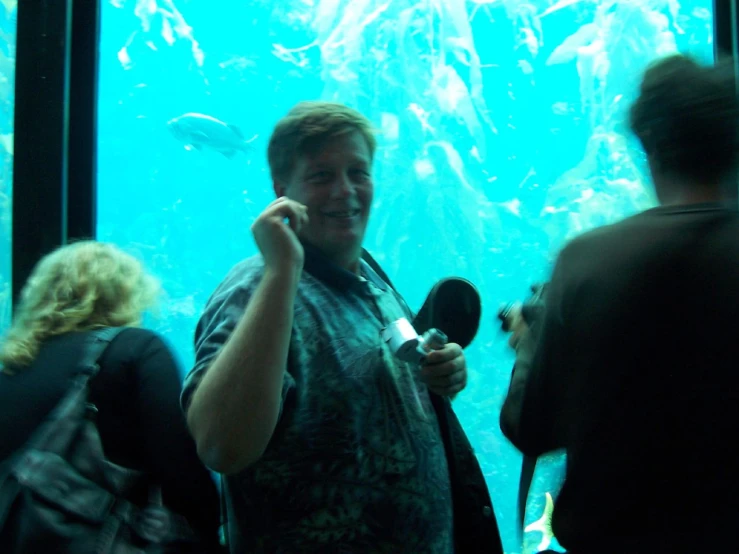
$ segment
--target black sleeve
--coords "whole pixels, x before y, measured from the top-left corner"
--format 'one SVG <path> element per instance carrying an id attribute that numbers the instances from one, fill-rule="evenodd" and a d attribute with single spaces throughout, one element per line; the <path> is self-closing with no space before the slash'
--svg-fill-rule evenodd
<path id="1" fill-rule="evenodd" d="M 159 337 L 155 336 L 147 343 L 138 360 L 137 369 L 138 403 L 137 410 L 142 427 L 145 444 L 144 448 L 148 458 L 147 463 L 154 477 L 161 484 L 163 501 L 168 508 L 187 518 L 193 528 L 206 539 L 209 545 L 215 546 L 218 541 L 218 530 L 220 523 L 220 506 L 218 492 L 213 479 L 198 457 L 194 441 L 187 430 L 185 419 L 180 407 L 180 396 L 182 385 L 178 364 L 167 345 Z"/>
<path id="2" fill-rule="evenodd" d="M 566 368 L 570 367 L 564 320 L 566 282 L 563 251 L 556 264 L 547 294 L 545 315 L 537 340 L 529 336 L 527 340 L 522 340 L 518 350 L 509 389 L 501 411 L 500 426 L 503 433 L 520 451 L 529 456 L 536 456 L 564 447 L 563 430 L 566 426 L 561 405 L 565 401 L 563 389 L 566 385 Z"/>

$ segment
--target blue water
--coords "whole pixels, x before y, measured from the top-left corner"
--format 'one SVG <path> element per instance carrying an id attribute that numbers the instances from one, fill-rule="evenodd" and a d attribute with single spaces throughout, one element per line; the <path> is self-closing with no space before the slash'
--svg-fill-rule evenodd
<path id="1" fill-rule="evenodd" d="M 172 342 L 186 371 L 193 362 L 193 328 L 206 299 L 233 264 L 257 252 L 248 227 L 273 196 L 266 161 L 266 145 L 272 126 L 296 102 L 308 99 L 335 99 L 362 110 L 381 131 L 375 167 L 376 195 L 366 243 L 413 308 L 418 309 L 434 282 L 452 274 L 473 280 L 484 298 L 483 323 L 467 354 L 471 382 L 454 404 L 477 452 L 487 478 L 507 553 L 522 553 L 515 529 L 516 495 L 521 458 L 499 432 L 498 417 L 513 359 L 494 317 L 499 303 L 526 297 L 530 283 L 546 278 L 559 247 L 572 236 L 654 205 L 641 152 L 624 127 L 624 118 L 642 71 L 651 60 L 677 50 L 707 62 L 713 60 L 711 0 L 527 0 L 318 0 L 282 1 L 111 0 L 103 3 L 100 82 L 98 239 L 114 242 L 140 257 L 165 286 L 160 311 L 146 322 Z M 166 121 L 187 112 L 202 112 L 240 127 L 247 138 L 257 134 L 254 153 L 229 159 L 214 151 L 189 151 L 166 129 Z M 12 153 L 1 142 L 0 155 L 0 330 L 7 326 L 10 265 L 10 212 Z M 4 0 L 0 10 L 0 135 L 12 134 L 12 77 L 14 50 L 14 0 Z M 546 492 L 556 495 L 563 459 L 555 454 L 540 464 L 529 503 L 527 525 L 543 516 Z M 546 547 L 543 532 L 526 532 L 524 553 Z"/>
<path id="2" fill-rule="evenodd" d="M 3 0 L 0 10 L 0 334 L 4 332 L 10 322 L 11 310 L 11 235 L 13 146 L 15 63 L 15 55 L 17 12 L 17 0 Z"/>

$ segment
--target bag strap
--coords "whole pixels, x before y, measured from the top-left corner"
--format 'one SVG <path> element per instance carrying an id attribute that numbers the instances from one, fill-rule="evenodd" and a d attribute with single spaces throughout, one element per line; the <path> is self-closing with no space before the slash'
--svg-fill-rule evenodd
<path id="1" fill-rule="evenodd" d="M 118 334 L 126 328 L 124 327 L 107 327 L 109 328 L 96 329 L 90 332 L 87 344 L 80 363 L 82 369 L 81 373 L 84 374 L 87 380 L 92 379 L 100 371 L 99 361 L 109 345 Z"/>
<path id="2" fill-rule="evenodd" d="M 229 526 L 225 496 L 225 481 L 223 474 L 219 474 L 220 484 L 220 498 L 221 526 L 219 532 L 219 541 L 222 547 L 229 547 Z"/>
<path id="3" fill-rule="evenodd" d="M 403 297 L 396 289 L 387 275 L 377 262 L 367 250 L 363 249 L 361 257 L 370 267 L 390 288 L 395 294 L 396 299 L 412 318 L 417 315 L 410 308 Z"/>
<path id="4" fill-rule="evenodd" d="M 534 476 L 538 458 L 533 456 L 524 455 L 522 461 L 517 503 L 517 525 L 519 536 L 519 540 L 523 541 L 523 535 L 525 527 L 525 520 L 528 497 Z"/>
<path id="5" fill-rule="evenodd" d="M 361 257 L 378 275 L 381 278 L 395 291 L 397 292 L 395 288 L 387 275 L 377 262 L 371 255 L 367 250 L 363 249 Z"/>
<path id="6" fill-rule="evenodd" d="M 112 342 L 126 327 L 109 327 L 93 330 L 90 334 L 87 346 L 81 361 L 82 370 L 81 372 L 82 378 L 88 381 L 97 375 L 100 369 L 99 362 L 108 347 Z M 153 485 L 149 484 L 148 505 L 164 509 L 168 515 L 170 527 L 168 534 L 170 540 L 190 540 L 195 538 L 195 534 L 186 518 L 178 513 L 173 512 L 164 506 L 162 498 L 161 484 Z M 117 498 L 116 504 L 120 513 L 118 515 L 135 528 L 140 535 L 144 536 L 138 528 L 142 523 L 139 515 L 134 518 L 134 514 L 140 514 L 141 510 L 124 498 Z"/>
<path id="7" fill-rule="evenodd" d="M 81 370 L 76 374 L 68 391 L 55 410 L 59 410 L 61 405 L 74 401 L 74 390 L 81 390 L 100 370 L 98 363 L 109 343 L 125 328 L 104 328 L 91 331 L 87 337 L 84 350 L 79 363 Z M 0 464 L 0 484 L 4 487 L 16 488 L 13 492 L 6 493 L 6 488 L 1 496 L 4 502 L 0 502 L 0 529 L 4 523 L 11 507 L 11 503 L 5 502 L 13 499 L 20 488 L 20 484 L 14 479 L 6 479 L 24 459 L 30 449 L 35 448 L 36 444 L 45 440 L 43 435 L 37 435 L 37 429 L 25 445 L 21 447 Z M 54 433 L 54 429 L 48 427 L 48 423 L 41 423 L 45 433 Z"/>

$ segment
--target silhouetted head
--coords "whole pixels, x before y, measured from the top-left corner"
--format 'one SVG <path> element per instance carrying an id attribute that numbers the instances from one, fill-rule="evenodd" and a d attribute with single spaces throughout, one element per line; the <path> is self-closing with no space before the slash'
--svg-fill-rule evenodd
<path id="1" fill-rule="evenodd" d="M 662 59 L 651 66 L 644 75 L 639 96 L 631 108 L 630 126 L 639 139 L 648 157 L 657 195 L 661 203 L 684 203 L 708 201 L 720 201 L 733 194 L 729 185 L 739 162 L 739 101 L 736 94 L 734 76 L 729 62 L 721 62 L 714 66 L 702 66 L 686 56 L 676 55 Z"/>
<path id="2" fill-rule="evenodd" d="M 268 146 L 268 159 L 275 192 L 279 196 L 286 196 L 307 206 L 309 223 L 300 230 L 300 238 L 315 246 L 340 266 L 353 271 L 357 269 L 373 196 L 372 167 L 376 143 L 370 122 L 359 112 L 341 104 L 329 102 L 302 102 L 295 106 L 275 127 Z"/>
<path id="3" fill-rule="evenodd" d="M 12 324 L 6 339 L 0 348 L 0 362 L 8 373 L 33 362 L 42 342 L 51 336 L 103 327 L 134 326 L 139 324 L 145 310 L 153 305 L 158 291 L 158 282 L 146 273 L 138 260 L 113 245 L 94 241 L 83 241 L 61 247 L 46 256 L 37 264 L 21 292 L 20 301 Z"/>

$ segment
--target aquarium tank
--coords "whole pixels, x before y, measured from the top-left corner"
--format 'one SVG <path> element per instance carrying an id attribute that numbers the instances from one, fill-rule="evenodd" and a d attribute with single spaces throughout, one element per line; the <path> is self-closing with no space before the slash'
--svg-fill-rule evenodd
<path id="1" fill-rule="evenodd" d="M 12 183 L 14 132 L 14 110 L 15 56 L 17 13 L 17 0 L 3 0 L 0 9 L 0 337 L 5 332 L 10 323 L 12 304 L 11 290 L 12 274 Z"/>
<path id="2" fill-rule="evenodd" d="M 115 243 L 142 259 L 162 281 L 164 294 L 159 310 L 147 322 L 174 346 L 186 372 L 193 364 L 193 329 L 210 294 L 234 264 L 258 252 L 250 231 L 251 222 L 274 197 L 266 159 L 266 147 L 273 125 L 298 101 L 322 99 L 342 102 L 364 113 L 377 129 L 379 146 L 374 165 L 375 198 L 365 244 L 415 311 L 438 279 L 450 276 L 466 277 L 480 289 L 484 314 L 477 337 L 468 349 L 469 385 L 454 403 L 486 476 L 507 554 L 559 548 L 547 524 L 561 479 L 563 455 L 548 455 L 538 465 L 529 500 L 522 543 L 517 526 L 517 493 L 522 458 L 500 433 L 499 416 L 514 359 L 496 316 L 500 304 L 527 298 L 531 284 L 547 279 L 557 252 L 573 236 L 655 206 L 643 154 L 624 121 L 644 69 L 653 60 L 676 52 L 687 53 L 708 64 L 714 59 L 712 0 L 232 0 L 104 0 L 100 43 L 97 238 Z M 243 152 L 188 147 L 168 128 L 168 121 L 192 112 L 227 123 L 251 143 Z M 3 22 L 2 71 L 2 210 L 9 200 L 9 159 L 5 137 L 11 132 L 12 78 L 11 30 Z M 9 221 L 3 216 L 1 238 L 7 242 Z M 4 252 L 0 269 L 6 276 L 7 262 Z"/>

